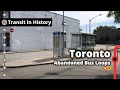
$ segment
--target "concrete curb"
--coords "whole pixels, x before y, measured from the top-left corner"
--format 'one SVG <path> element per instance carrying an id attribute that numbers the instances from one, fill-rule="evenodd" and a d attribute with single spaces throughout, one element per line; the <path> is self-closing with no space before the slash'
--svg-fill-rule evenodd
<path id="1" fill-rule="evenodd" d="M 45 62 L 44 62 L 33 64 L 23 65 L 13 66 L 9 65 L 11 66 L 6 66 L 6 68 L 17 68 L 21 67 L 34 66 L 41 65 L 52 64 L 53 62 L 53 60 Z M 2 64 L 1 68 L 5 67 L 3 66 Z"/>
<path id="2" fill-rule="evenodd" d="M 31 64 L 18 66 L 6 66 L 6 68 L 18 68 L 25 67 L 34 66 L 43 65 L 52 64 L 54 62 L 48 62 L 50 63 L 47 62 L 43 62 L 45 63 L 40 63 L 36 64 L 38 63 L 34 64 Z M 3 68 L 3 66 L 0 67 Z"/>
<path id="3" fill-rule="evenodd" d="M 13 66 L 6 66 L 6 68 L 19 68 L 24 67 L 35 66 L 42 65 L 53 64 L 54 60 L 51 60 L 49 61 L 38 63 L 25 65 Z M 68 60 L 61 60 L 63 61 L 67 61 L 71 59 L 66 59 Z M 3 68 L 3 66 L 0 66 L 0 68 Z"/>
<path id="4" fill-rule="evenodd" d="M 15 52 L 6 52 L 6 54 L 10 54 L 23 53 L 29 53 L 36 52 L 47 51 L 51 51 L 49 50 L 42 50 L 38 51 L 27 51 Z M 2 53 L 4 52 L 0 52 L 0 55 L 4 54 Z"/>

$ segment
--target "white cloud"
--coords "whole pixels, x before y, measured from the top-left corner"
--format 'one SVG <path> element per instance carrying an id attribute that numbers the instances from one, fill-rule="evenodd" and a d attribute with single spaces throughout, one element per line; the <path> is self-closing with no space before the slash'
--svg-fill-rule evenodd
<path id="1" fill-rule="evenodd" d="M 96 17 L 93 21 L 92 19 L 92 23 L 97 23 L 111 20 L 115 20 L 112 18 L 107 18 L 107 15 L 108 11 L 65 11 L 64 14 L 66 16 L 74 18 L 80 20 L 80 25 L 84 25 L 89 24 L 89 20 L 100 14 L 101 14 L 103 15 Z M 64 13 L 61 11 L 51 11 L 62 15 Z"/>
<path id="2" fill-rule="evenodd" d="M 117 26 L 114 22 L 114 20 L 111 16 L 111 18 L 107 18 L 107 15 L 108 11 L 66 11 L 64 12 L 65 16 L 66 16 L 74 18 L 80 20 L 80 25 L 83 30 L 83 32 L 86 32 L 86 24 L 87 26 L 87 32 L 89 32 L 89 20 L 100 14 L 101 14 L 103 15 L 96 17 L 93 21 L 92 19 L 91 26 L 91 33 L 96 27 L 101 26 L 106 26 L 104 25 L 112 26 L 116 26 L 118 29 L 119 27 L 118 23 Z M 51 11 L 62 15 L 63 15 L 63 12 L 61 11 Z"/>

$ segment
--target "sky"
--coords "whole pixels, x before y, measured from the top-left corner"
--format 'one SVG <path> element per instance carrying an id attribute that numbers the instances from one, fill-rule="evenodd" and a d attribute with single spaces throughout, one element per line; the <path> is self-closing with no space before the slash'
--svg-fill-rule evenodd
<path id="1" fill-rule="evenodd" d="M 117 26 L 115 27 L 120 28 L 120 24 L 115 24 L 114 22 L 114 18 L 113 17 L 109 18 L 107 18 L 107 15 L 108 11 L 64 11 L 64 15 L 70 17 L 77 19 L 80 21 L 80 27 L 84 30 L 81 32 L 87 32 L 88 34 L 89 30 L 89 20 L 93 18 L 94 18 L 92 21 L 91 22 L 91 31 L 92 33 L 94 29 L 99 26 Z M 61 11 L 50 11 L 52 12 L 63 15 L 63 12 Z M 97 17 L 96 17 L 98 15 L 101 14 L 103 15 Z M 97 18 L 95 18 L 93 17 L 95 17 Z"/>

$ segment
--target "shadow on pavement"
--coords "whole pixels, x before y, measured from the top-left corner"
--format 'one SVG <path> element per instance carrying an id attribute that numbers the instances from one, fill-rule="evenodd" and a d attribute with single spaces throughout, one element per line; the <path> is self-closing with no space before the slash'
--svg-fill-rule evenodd
<path id="1" fill-rule="evenodd" d="M 97 75 L 96 78 L 93 79 L 113 79 L 113 74 L 108 74 L 110 75 Z M 117 77 L 117 79 L 120 79 L 120 74 L 118 74 Z"/>

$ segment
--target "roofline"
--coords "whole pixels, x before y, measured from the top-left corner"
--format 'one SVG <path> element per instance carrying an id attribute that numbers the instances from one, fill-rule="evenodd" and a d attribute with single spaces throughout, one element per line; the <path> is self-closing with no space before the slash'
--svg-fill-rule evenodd
<path id="1" fill-rule="evenodd" d="M 64 16 L 65 17 L 72 19 L 79 21 L 81 20 L 73 18 L 72 17 Z M 55 14 L 61 16 L 63 16 L 63 15 L 58 14 L 54 12 L 48 11 L 47 12 Z M 9 12 L 11 12 L 10 10 Z"/>
<path id="2" fill-rule="evenodd" d="M 62 17 L 63 15 L 55 13 L 56 12 L 46 11 L 60 16 Z M 63 16 L 65 17 L 72 19 L 79 21 L 81 20 L 73 18 L 71 18 L 73 17 Z"/>

